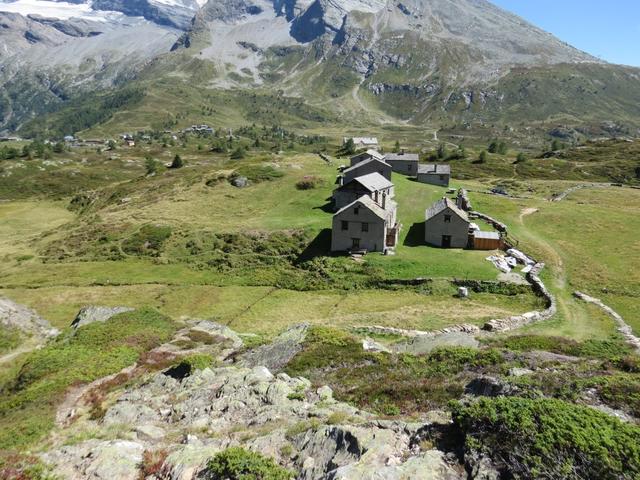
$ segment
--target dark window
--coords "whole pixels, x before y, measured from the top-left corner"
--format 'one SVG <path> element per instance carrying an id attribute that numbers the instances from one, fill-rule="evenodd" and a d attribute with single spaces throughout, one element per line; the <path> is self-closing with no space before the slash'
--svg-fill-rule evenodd
<path id="1" fill-rule="evenodd" d="M 359 207 L 355 207 L 354 210 L 354 215 L 359 215 Z"/>
<path id="2" fill-rule="evenodd" d="M 360 248 L 360 239 L 358 238 L 352 238 L 352 249 L 354 249 L 355 250 Z"/>
<path id="3" fill-rule="evenodd" d="M 341 224 L 341 228 L 344 232 L 344 230 L 348 230 L 349 226 L 349 222 L 347 221 L 342 221 Z"/>
<path id="4" fill-rule="evenodd" d="M 444 222 L 447 223 L 451 223 L 451 217 L 452 219 L 451 215 L 444 215 Z"/>
<path id="5" fill-rule="evenodd" d="M 362 223 L 362 232 L 367 232 L 369 231 L 369 227 L 368 223 Z"/>

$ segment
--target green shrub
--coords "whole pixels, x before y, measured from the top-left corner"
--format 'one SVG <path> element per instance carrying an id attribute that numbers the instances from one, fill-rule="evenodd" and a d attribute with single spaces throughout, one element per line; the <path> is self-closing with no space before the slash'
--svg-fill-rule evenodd
<path id="1" fill-rule="evenodd" d="M 150 224 L 144 226 L 137 232 L 123 242 L 122 247 L 124 252 L 131 255 L 150 256 L 158 256 L 165 241 L 171 236 L 172 230 L 170 226 L 156 225 Z"/>
<path id="2" fill-rule="evenodd" d="M 573 340 L 562 337 L 557 337 L 534 335 L 519 335 L 504 338 L 490 343 L 495 346 L 509 349 L 515 351 L 529 351 L 538 350 L 561 354 L 581 357 L 596 358 L 618 362 L 628 356 L 631 351 L 629 347 L 616 338 L 604 340 L 588 340 L 584 342 L 577 342 Z"/>
<path id="3" fill-rule="evenodd" d="M 304 178 L 296 183 L 296 188 L 299 190 L 309 190 L 317 188 L 323 185 L 325 181 L 321 177 L 313 176 L 305 176 Z"/>
<path id="4" fill-rule="evenodd" d="M 4 353 L 14 349 L 19 346 L 22 339 L 22 336 L 19 330 L 14 328 L 8 328 L 0 325 L 0 353 Z"/>
<path id="5" fill-rule="evenodd" d="M 273 459 L 267 458 L 257 453 L 251 452 L 238 447 L 234 447 L 221 452 L 212 458 L 207 464 L 205 478 L 211 480 L 289 480 L 294 477 L 293 473 L 277 465 Z"/>
<path id="6" fill-rule="evenodd" d="M 640 428 L 622 422 L 616 418 L 587 407 L 578 406 L 558 400 L 509 398 L 482 399 L 470 405 L 452 404 L 454 424 L 465 438 L 465 445 L 468 450 L 479 450 L 504 466 L 508 470 L 509 478 L 560 478 L 568 480 L 589 478 L 603 480 L 636 479 L 640 474 Z"/>

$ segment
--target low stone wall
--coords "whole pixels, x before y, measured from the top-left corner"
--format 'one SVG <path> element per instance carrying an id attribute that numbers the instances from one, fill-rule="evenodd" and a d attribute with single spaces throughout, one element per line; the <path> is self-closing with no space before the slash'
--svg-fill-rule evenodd
<path id="1" fill-rule="evenodd" d="M 589 183 L 577 185 L 566 190 L 558 194 L 553 196 L 550 200 L 553 202 L 558 202 L 563 200 L 570 194 L 576 191 L 587 188 L 607 188 L 613 186 L 613 184 L 607 183 L 608 184 L 596 183 Z"/>
<path id="2" fill-rule="evenodd" d="M 590 296 L 577 290 L 573 295 L 577 298 L 584 301 L 598 306 L 599 307 L 615 320 L 618 326 L 617 329 L 623 336 L 628 344 L 632 346 L 637 353 L 640 353 L 640 339 L 634 335 L 631 327 L 626 323 L 621 315 L 605 304 L 599 299 Z"/>
<path id="3" fill-rule="evenodd" d="M 549 319 L 556 314 L 557 308 L 555 298 L 548 290 L 540 278 L 539 275 L 545 265 L 544 263 L 536 263 L 527 275 L 527 279 L 536 293 L 546 299 L 546 306 L 545 310 L 539 311 L 531 311 L 523 314 L 502 319 L 497 319 L 491 320 L 483 326 L 483 330 L 494 332 L 499 332 L 511 330 L 536 322 Z"/>
<path id="4" fill-rule="evenodd" d="M 502 233 L 507 233 L 507 226 L 503 223 L 487 215 L 480 212 L 474 211 L 470 211 L 469 214 L 473 217 L 479 218 L 487 222 L 493 226 L 497 230 Z"/>
<path id="5" fill-rule="evenodd" d="M 431 331 L 409 330 L 391 327 L 377 326 L 353 326 L 355 330 L 382 335 L 396 335 L 410 338 L 421 337 L 434 337 L 449 333 L 457 333 L 476 334 L 480 332 L 480 328 L 478 326 L 467 324 L 462 324 L 460 325 L 454 325 L 438 330 Z"/>
<path id="6" fill-rule="evenodd" d="M 457 195 L 456 205 L 460 208 L 465 211 L 469 211 L 473 210 L 471 201 L 468 196 L 468 193 L 466 189 L 459 189 Z"/>

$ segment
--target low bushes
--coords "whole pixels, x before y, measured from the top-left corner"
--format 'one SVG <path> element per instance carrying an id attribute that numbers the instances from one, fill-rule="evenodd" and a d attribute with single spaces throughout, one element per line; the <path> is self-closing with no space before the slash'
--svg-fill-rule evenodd
<path id="1" fill-rule="evenodd" d="M 324 181 L 322 178 L 315 176 L 305 176 L 304 178 L 296 183 L 296 188 L 299 190 L 309 190 L 314 189 L 320 187 L 324 185 Z"/>
<path id="2" fill-rule="evenodd" d="M 154 225 L 150 224 L 144 226 L 137 232 L 127 239 L 122 242 L 122 250 L 129 255 L 152 256 L 158 256 L 164 243 L 171 235 L 172 231 L 171 227 L 162 225 Z"/>
<path id="3" fill-rule="evenodd" d="M 68 387 L 97 379 L 115 373 L 137 361 L 145 352 L 168 340 L 176 329 L 175 324 L 168 318 L 151 309 L 143 309 L 118 315 L 106 322 L 98 322 L 61 335 L 43 348 L 32 352 L 13 380 L 6 383 L 0 392 L 0 449 L 8 449 L 30 445 L 46 434 L 53 425 L 55 409 Z"/>
<path id="4" fill-rule="evenodd" d="M 251 452 L 238 447 L 233 447 L 221 452 L 209 460 L 204 478 L 208 480 L 290 480 L 294 478 L 293 473 L 277 465 L 273 459 L 267 458 L 257 453 Z"/>
<path id="5" fill-rule="evenodd" d="M 604 480 L 635 479 L 640 475 L 640 427 L 626 424 L 613 417 L 590 408 L 573 405 L 559 400 L 508 397 L 492 399 L 482 399 L 469 405 L 456 403 L 452 406 L 454 424 L 464 437 L 467 451 L 479 451 L 493 459 L 508 474 L 506 478 L 560 478 L 569 480 L 590 478 Z"/>

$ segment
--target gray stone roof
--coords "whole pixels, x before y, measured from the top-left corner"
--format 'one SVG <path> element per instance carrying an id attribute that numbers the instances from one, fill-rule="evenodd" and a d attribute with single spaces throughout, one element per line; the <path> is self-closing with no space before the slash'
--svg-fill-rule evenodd
<path id="1" fill-rule="evenodd" d="M 376 203 L 368 196 L 364 195 L 350 204 L 344 207 L 333 215 L 336 216 L 353 207 L 357 204 L 359 204 L 370 210 L 370 211 L 383 220 L 386 220 L 387 216 L 387 212 L 380 206 Z"/>
<path id="2" fill-rule="evenodd" d="M 369 158 L 371 159 L 366 160 L 348 168 L 343 171 L 343 175 L 344 174 L 354 171 L 359 168 L 372 162 L 377 162 L 387 166 L 390 166 L 384 162 L 384 161 L 373 158 Z"/>
<path id="3" fill-rule="evenodd" d="M 452 200 L 448 198 L 442 198 L 429 207 L 426 211 L 425 217 L 427 221 L 440 213 L 448 208 L 452 210 L 458 216 L 468 222 L 469 220 L 467 213 L 458 208 Z"/>
<path id="4" fill-rule="evenodd" d="M 385 162 L 402 161 L 412 161 L 419 162 L 419 154 L 415 153 L 393 153 L 385 155 L 384 160 Z"/>
<path id="5" fill-rule="evenodd" d="M 350 160 L 365 156 L 369 156 L 370 158 L 374 158 L 383 161 L 385 156 L 377 151 L 378 150 L 369 149 L 364 152 L 359 153 L 351 157 Z"/>
<path id="6" fill-rule="evenodd" d="M 450 175 L 451 173 L 451 169 L 450 165 L 446 164 L 423 164 L 418 166 L 417 174 L 428 174 L 439 175 L 443 174 Z"/>
<path id="7" fill-rule="evenodd" d="M 499 232 L 498 232 L 497 232 L 475 231 L 473 235 L 474 235 L 475 238 L 484 239 L 490 239 L 499 240 L 500 236 Z"/>
<path id="8" fill-rule="evenodd" d="M 392 187 L 393 183 L 388 180 L 383 176 L 376 172 L 362 176 L 358 177 L 352 180 L 358 182 L 364 187 L 371 192 L 373 192 Z"/>

